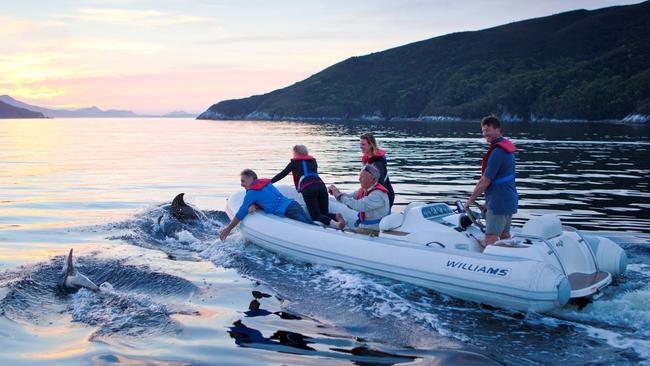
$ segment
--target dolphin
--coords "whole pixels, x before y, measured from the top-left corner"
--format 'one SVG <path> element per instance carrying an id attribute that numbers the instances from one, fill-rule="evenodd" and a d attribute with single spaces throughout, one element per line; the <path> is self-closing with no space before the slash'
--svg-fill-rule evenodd
<path id="1" fill-rule="evenodd" d="M 199 216 L 195 210 L 184 202 L 183 195 L 184 197 L 184 193 L 180 193 L 174 198 L 172 202 L 171 209 L 172 216 L 181 221 L 198 220 Z"/>
<path id="2" fill-rule="evenodd" d="M 73 254 L 73 249 L 71 248 L 63 267 L 63 271 L 62 272 L 64 276 L 61 282 L 61 287 L 65 292 L 70 293 L 78 291 L 81 288 L 86 288 L 93 291 L 98 291 L 99 287 L 88 278 L 84 275 L 76 271 L 75 267 L 74 267 L 72 258 Z"/>

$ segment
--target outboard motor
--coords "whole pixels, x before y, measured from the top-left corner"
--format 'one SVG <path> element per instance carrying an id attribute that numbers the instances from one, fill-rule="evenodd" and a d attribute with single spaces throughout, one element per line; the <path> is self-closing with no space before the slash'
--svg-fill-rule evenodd
<path id="1" fill-rule="evenodd" d="M 464 230 L 468 228 L 468 227 L 472 225 L 472 223 L 471 219 L 464 213 L 460 215 L 459 218 L 458 226 Z"/>

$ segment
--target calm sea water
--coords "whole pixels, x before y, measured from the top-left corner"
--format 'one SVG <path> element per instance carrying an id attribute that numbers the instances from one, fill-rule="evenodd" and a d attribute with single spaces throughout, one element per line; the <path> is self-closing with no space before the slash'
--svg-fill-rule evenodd
<path id="1" fill-rule="evenodd" d="M 444 364 L 637 364 L 650 362 L 650 189 L 650 126 L 599 124 L 507 124 L 505 133 L 519 146 L 517 186 L 521 197 L 517 225 L 536 214 L 556 212 L 565 223 L 612 238 L 626 248 L 630 261 L 629 272 L 606 290 L 603 298 L 581 310 L 571 307 L 546 315 L 514 313 L 448 298 L 422 288 L 343 269 L 295 262 L 244 242 L 236 232 L 223 244 L 215 235 L 228 220 L 223 212 L 226 196 L 239 188 L 238 173 L 248 166 L 263 176 L 272 176 L 287 164 L 293 144 L 306 144 L 317 158 L 324 181 L 354 189 L 359 166 L 358 135 L 373 131 L 388 154 L 398 209 L 412 201 L 452 202 L 467 197 L 478 177 L 481 157 L 486 147 L 476 123 L 394 123 L 376 124 L 202 121 L 186 119 L 58 119 L 54 120 L 0 120 L 0 365 L 141 364 L 297 365 Z M 98 283 L 106 282 L 100 294 L 83 290 L 67 296 L 56 291 L 65 252 L 75 248 L 77 268 Z M 166 235 L 158 219 L 167 217 L 171 198 L 184 191 L 187 202 L 206 213 L 203 221 Z M 252 290 L 271 295 L 255 301 Z"/>

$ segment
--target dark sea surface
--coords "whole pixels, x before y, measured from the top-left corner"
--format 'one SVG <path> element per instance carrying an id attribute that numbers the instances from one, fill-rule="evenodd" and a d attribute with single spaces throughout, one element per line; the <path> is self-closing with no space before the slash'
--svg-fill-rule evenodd
<path id="1" fill-rule="evenodd" d="M 272 176 L 286 166 L 294 144 L 306 144 L 318 161 L 321 178 L 349 190 L 356 188 L 360 161 L 358 135 L 372 131 L 388 154 L 390 175 L 397 194 L 397 211 L 411 201 L 451 202 L 467 198 L 479 176 L 481 157 L 487 147 L 477 123 L 318 123 L 125 118 L 107 119 L 0 120 L 0 365 L 375 365 L 606 364 L 627 365 L 650 364 L 650 126 L 614 124 L 506 124 L 505 133 L 519 148 L 517 159 L 520 208 L 515 218 L 516 226 L 541 213 L 557 213 L 565 223 L 607 237 L 624 246 L 629 258 L 628 272 L 613 283 L 598 300 L 582 309 L 572 306 L 547 314 L 525 314 L 487 307 L 443 296 L 427 289 L 341 268 L 303 263 L 274 254 L 242 240 L 237 230 L 223 244 L 216 234 L 229 221 L 224 211 L 226 197 L 239 188 L 239 171 L 251 167 L 261 176 Z M 104 283 L 99 293 L 84 290 L 68 296 L 58 290 L 64 256 L 73 247 L 77 269 L 99 284 Z M 183 191 L 186 201 L 203 213 L 201 222 L 183 225 L 169 221 L 169 202 Z"/>

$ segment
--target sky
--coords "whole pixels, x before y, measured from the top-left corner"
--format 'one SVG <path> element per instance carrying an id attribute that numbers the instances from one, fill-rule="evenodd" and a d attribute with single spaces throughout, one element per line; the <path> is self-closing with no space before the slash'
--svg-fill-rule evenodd
<path id="1" fill-rule="evenodd" d="M 2 1 L 0 17 L 0 95 L 7 94 L 21 101 L 45 107 L 77 108 L 95 106 L 104 109 L 126 109 L 141 114 L 160 114 L 180 110 L 199 113 L 218 101 L 260 94 L 291 85 L 343 60 L 454 32 L 477 30 L 512 22 L 577 9 L 594 9 L 617 5 L 634 4 L 640 1 L 594 0 L 547 0 L 539 1 L 503 0 L 328 0 L 319 1 L 249 0 L 83 0 L 49 0 Z"/>

